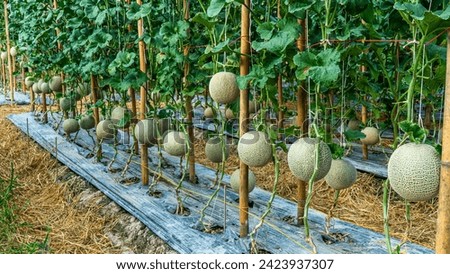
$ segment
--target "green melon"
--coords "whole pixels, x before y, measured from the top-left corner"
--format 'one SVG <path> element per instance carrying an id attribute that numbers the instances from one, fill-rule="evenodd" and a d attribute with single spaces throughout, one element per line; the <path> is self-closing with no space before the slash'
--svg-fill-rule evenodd
<path id="1" fill-rule="evenodd" d="M 204 117 L 207 118 L 211 119 L 214 118 L 214 112 L 212 108 L 211 107 L 207 107 L 204 111 Z"/>
<path id="2" fill-rule="evenodd" d="M 236 77 L 233 73 L 229 72 L 221 72 L 214 74 L 209 83 L 209 92 L 212 99 L 218 103 L 227 104 L 232 102 L 238 98 L 240 91 L 237 84 Z"/>
<path id="3" fill-rule="evenodd" d="M 182 132 L 176 131 L 168 131 L 165 136 L 164 139 L 164 150 L 169 154 L 173 156 L 177 156 L 181 157 L 185 155 L 187 150 L 187 144 L 188 140 L 186 135 Z"/>
<path id="4" fill-rule="evenodd" d="M 84 117 L 83 115 L 79 121 L 79 124 L 81 128 L 87 130 L 91 129 L 95 127 L 95 120 L 93 116 L 91 115 L 85 115 Z"/>
<path id="5" fill-rule="evenodd" d="M 52 77 L 49 83 L 49 86 L 52 91 L 57 92 L 57 93 L 62 92 L 62 80 L 60 76 L 57 75 Z"/>
<path id="6" fill-rule="evenodd" d="M 76 101 L 69 97 L 64 97 L 60 98 L 59 102 L 61 110 L 65 112 L 75 109 Z"/>
<path id="7" fill-rule="evenodd" d="M 42 82 L 39 87 L 39 88 L 41 91 L 42 92 L 46 94 L 50 92 L 50 88 L 48 83 L 46 82 Z"/>
<path id="8" fill-rule="evenodd" d="M 336 190 L 341 190 L 349 187 L 356 182 L 357 176 L 357 171 L 355 167 L 349 162 L 345 160 L 341 159 L 336 159 L 338 160 L 333 159 L 331 165 L 330 169 L 325 178 L 326 181 L 329 186 Z"/>
<path id="9" fill-rule="evenodd" d="M 34 84 L 33 82 L 32 88 L 33 92 L 37 94 L 40 94 L 41 92 L 39 88 L 39 85 L 36 81 Z"/>
<path id="10" fill-rule="evenodd" d="M 291 171 L 296 177 L 303 181 L 308 182 L 312 177 L 314 172 L 316 161 L 316 144 L 318 144 L 319 140 L 305 137 L 299 139 L 290 146 L 288 153 L 288 164 Z M 318 170 L 315 177 L 315 182 L 325 177 L 330 170 L 332 159 L 332 155 L 330 149 L 327 144 L 320 140 L 319 147 Z"/>
<path id="11" fill-rule="evenodd" d="M 140 120 L 136 125 L 134 129 L 134 134 L 137 140 L 140 144 L 145 144 L 149 145 L 154 144 L 157 142 L 157 124 L 155 119 L 143 119 L 145 120 Z"/>
<path id="12" fill-rule="evenodd" d="M 393 189 L 397 193 L 403 198 L 411 202 L 428 200 L 434 197 L 438 194 L 440 179 L 440 173 L 441 161 L 439 155 L 433 146 L 426 144 L 407 143 L 397 148 L 390 157 L 388 165 L 388 178 Z"/>
<path id="13" fill-rule="evenodd" d="M 251 131 L 244 134 L 239 140 L 237 148 L 238 154 L 240 159 L 247 165 L 253 167 L 261 167 L 269 163 L 272 159 L 272 146 L 269 138 L 266 133 L 258 131 Z"/>
<path id="14" fill-rule="evenodd" d="M 357 130 L 359 129 L 360 121 L 355 119 L 350 119 L 352 120 L 349 120 L 347 125 L 347 129 L 352 130 Z"/>
<path id="15" fill-rule="evenodd" d="M 63 129 L 66 134 L 70 134 L 79 131 L 80 127 L 78 121 L 75 119 L 71 119 L 71 118 L 69 119 L 65 119 L 63 123 Z"/>
<path id="16" fill-rule="evenodd" d="M 361 138 L 361 143 L 367 145 L 375 145 L 375 144 L 379 143 L 380 140 L 379 136 L 379 132 L 377 128 L 373 127 L 367 127 L 360 131 L 366 135 L 366 137 L 362 139 Z"/>
<path id="17" fill-rule="evenodd" d="M 34 82 L 34 78 L 30 76 L 29 76 L 25 78 L 25 84 L 27 88 L 29 88 L 33 86 Z"/>
<path id="18" fill-rule="evenodd" d="M 216 163 L 220 163 L 224 161 L 228 158 L 229 154 L 229 145 L 225 143 L 225 159 L 223 159 L 222 148 L 222 146 L 223 142 L 222 142 L 220 137 L 213 137 L 208 140 L 205 146 L 205 154 L 206 156 L 211 162 Z"/>
<path id="19" fill-rule="evenodd" d="M 111 119 L 114 125 L 118 128 L 127 128 L 129 127 L 131 123 L 132 113 L 129 109 L 121 106 L 117 106 L 112 110 L 111 115 Z"/>
<path id="20" fill-rule="evenodd" d="M 239 193 L 240 183 L 240 169 L 238 169 L 234 171 L 230 177 L 230 184 L 234 192 Z M 254 173 L 250 170 L 248 170 L 248 191 L 249 193 L 253 191 L 255 187 L 256 183 L 256 177 Z"/>
<path id="21" fill-rule="evenodd" d="M 112 139 L 116 136 L 117 132 L 117 130 L 114 126 L 113 122 L 109 119 L 107 119 L 102 121 L 101 121 L 97 124 L 96 129 L 96 133 L 97 137 L 99 140 L 108 139 Z"/>
<path id="22" fill-rule="evenodd" d="M 90 85 L 86 83 L 80 83 L 77 85 L 76 92 L 81 95 L 81 97 L 87 96 L 91 92 Z"/>

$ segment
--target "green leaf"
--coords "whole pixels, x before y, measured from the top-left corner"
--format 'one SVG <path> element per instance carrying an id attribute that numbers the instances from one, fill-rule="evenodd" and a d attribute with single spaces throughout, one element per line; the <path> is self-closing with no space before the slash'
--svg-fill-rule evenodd
<path id="1" fill-rule="evenodd" d="M 299 80 L 305 80 L 309 76 L 313 81 L 317 83 L 321 83 L 326 85 L 334 82 L 338 79 L 340 72 L 339 62 L 340 60 L 340 52 L 336 49 L 325 49 L 316 55 L 311 52 L 301 52 L 297 54 L 294 58 L 294 63 L 297 67 L 296 76 Z"/>
<path id="2" fill-rule="evenodd" d="M 416 123 L 408 121 L 403 121 L 399 123 L 399 127 L 404 133 L 408 135 L 408 136 L 412 142 L 422 143 L 426 138 L 428 131 L 425 129 L 421 127 Z"/>
<path id="3" fill-rule="evenodd" d="M 258 26 L 257 31 L 260 36 L 263 40 L 268 40 L 271 38 L 274 31 L 275 30 L 273 24 L 269 22 L 264 22 Z"/>
<path id="4" fill-rule="evenodd" d="M 225 5 L 226 0 L 211 0 L 210 6 L 208 7 L 207 12 L 208 17 L 215 17 L 221 12 Z"/>
<path id="5" fill-rule="evenodd" d="M 358 130 L 348 130 L 344 132 L 343 133 L 347 141 L 356 141 L 365 138 L 366 136 L 365 134 Z"/>
<path id="6" fill-rule="evenodd" d="M 200 13 L 202 12 L 198 13 L 192 18 L 193 23 L 194 22 L 203 25 L 210 30 L 212 30 L 215 26 L 217 22 L 217 19 L 208 19 L 205 13 Z"/>
<path id="7" fill-rule="evenodd" d="M 335 143 L 327 143 L 331 151 L 332 157 L 334 159 L 339 159 L 343 157 L 345 152 L 344 148 L 339 145 Z"/>

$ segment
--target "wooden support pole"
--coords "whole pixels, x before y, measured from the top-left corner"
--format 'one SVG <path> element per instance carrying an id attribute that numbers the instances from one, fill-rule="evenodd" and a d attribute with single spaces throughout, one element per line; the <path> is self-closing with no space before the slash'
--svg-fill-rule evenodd
<path id="1" fill-rule="evenodd" d="M 3 59 L 1 59 L 1 63 L 2 77 L 2 83 L 4 91 L 5 96 L 6 94 L 6 89 L 7 91 L 6 86 L 7 81 L 6 78 L 6 74 L 5 63 Z"/>
<path id="2" fill-rule="evenodd" d="M 96 77 L 92 74 L 90 76 L 91 93 L 91 97 L 94 105 L 94 107 L 96 103 L 98 99 L 97 96 L 97 90 L 98 88 L 97 81 Z M 96 125 L 100 122 L 100 118 L 98 106 L 93 108 L 93 114 L 95 121 L 95 125 L 98 126 Z M 102 157 L 102 150 L 101 146 L 99 146 L 97 151 L 97 155 L 96 155 L 98 162 Z M 97 144 L 101 143 L 100 142 L 100 141 L 97 137 Z"/>
<path id="3" fill-rule="evenodd" d="M 15 56 L 11 56 L 11 62 L 13 63 L 11 63 L 13 79 L 13 91 L 16 91 L 17 89 L 17 80 L 15 75 L 16 69 L 16 58 Z"/>
<path id="4" fill-rule="evenodd" d="M 13 77 L 12 64 L 12 60 L 10 52 L 11 45 L 10 44 L 9 20 L 8 15 L 8 1 L 4 0 L 4 11 L 5 31 L 6 38 L 7 54 L 8 69 L 10 94 L 11 103 L 15 102 L 14 101 Z"/>
<path id="5" fill-rule="evenodd" d="M 194 144 L 195 140 L 194 131 L 193 121 L 193 117 L 192 96 L 185 96 L 185 105 L 187 116 L 187 126 L 188 136 L 190 144 L 189 157 L 188 161 L 189 163 L 189 181 L 192 183 L 196 183 L 195 160 L 195 148 Z M 189 49 L 189 45 L 185 45 L 183 50 L 184 58 L 185 56 L 183 85 L 186 86 L 188 85 L 187 78 L 189 74 L 189 65 L 188 61 Z M 190 17 L 190 4 L 188 0 L 183 0 L 184 20 L 188 21 Z M 189 32 L 189 29 L 186 31 Z"/>
<path id="6" fill-rule="evenodd" d="M 31 102 L 30 111 L 33 112 L 35 111 L 35 94 L 33 90 L 32 86 L 29 87 L 30 95 L 30 100 Z"/>
<path id="7" fill-rule="evenodd" d="M 250 12 L 251 0 L 244 0 L 244 4 L 241 9 L 241 45 L 240 68 L 240 75 L 243 76 L 249 74 L 250 58 L 250 48 L 251 44 L 250 39 Z M 248 234 L 249 227 L 248 222 L 248 200 L 249 196 L 248 189 L 248 166 L 240 160 L 240 181 L 239 196 L 240 224 L 240 236 L 245 238 Z M 239 127 L 240 131 L 240 136 L 244 135 L 248 131 L 249 115 L 248 111 L 249 107 L 249 94 L 248 90 L 240 90 L 240 123 Z"/>
<path id="8" fill-rule="evenodd" d="M 367 121 L 367 107 L 364 105 L 362 105 L 361 112 L 361 122 L 364 124 L 362 125 L 366 125 Z M 362 144 L 362 156 L 363 160 L 368 160 L 368 147 L 366 144 Z M 366 71 L 366 67 L 361 65 L 360 70 L 363 73 L 367 72 Z M 366 101 L 366 96 L 364 96 L 363 100 Z"/>
<path id="9" fill-rule="evenodd" d="M 24 64 L 23 57 L 22 55 L 21 70 L 21 87 L 22 87 L 21 89 L 24 94 L 26 92 L 25 77 L 25 69 Z"/>
<path id="10" fill-rule="evenodd" d="M 46 93 L 42 92 L 41 99 L 42 99 L 43 115 L 43 123 L 48 123 L 48 118 L 46 96 L 47 98 Z"/>
<path id="11" fill-rule="evenodd" d="M 145 144 L 141 144 L 141 177 L 143 185 L 148 185 L 149 180 L 148 159 L 148 146 Z M 140 119 L 146 119 L 146 113 L 147 91 L 144 85 L 140 87 Z M 143 40 L 144 39 L 140 39 L 138 44 L 139 46 L 140 70 L 145 73 L 147 73 L 147 67 L 145 55 L 145 48 L 146 46 Z M 142 38 L 144 30 L 143 25 L 143 20 L 142 18 L 138 20 L 138 37 Z M 142 0 L 137 0 L 137 3 L 140 7 L 142 4 Z"/>
<path id="12" fill-rule="evenodd" d="M 302 136 L 306 136 L 308 131 L 308 96 L 305 81 L 302 81 L 297 91 L 297 118 L 296 125 L 300 128 Z M 300 180 L 298 181 L 297 198 L 297 225 L 303 225 L 303 221 L 304 211 L 306 199 L 306 182 Z M 297 47 L 299 51 L 305 51 L 306 47 L 306 39 L 307 35 L 306 20 L 300 19 L 299 22 L 302 32 L 297 41 Z"/>
<path id="13" fill-rule="evenodd" d="M 437 220 L 437 228 L 435 250 L 439 254 L 450 254 L 450 30 L 447 33 L 447 53 L 446 74 L 445 91 L 444 108 L 443 127 L 442 148 L 441 169 L 439 198 Z"/>

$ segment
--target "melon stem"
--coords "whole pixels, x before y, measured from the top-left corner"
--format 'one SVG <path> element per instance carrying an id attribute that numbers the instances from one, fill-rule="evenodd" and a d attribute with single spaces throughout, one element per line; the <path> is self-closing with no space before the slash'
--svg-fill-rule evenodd
<path id="1" fill-rule="evenodd" d="M 393 253 L 392 250 L 390 233 L 389 220 L 389 210 L 390 190 L 390 186 L 389 181 L 390 180 L 386 179 L 383 184 L 383 212 L 384 228 L 385 240 L 388 253 L 391 254 Z"/>

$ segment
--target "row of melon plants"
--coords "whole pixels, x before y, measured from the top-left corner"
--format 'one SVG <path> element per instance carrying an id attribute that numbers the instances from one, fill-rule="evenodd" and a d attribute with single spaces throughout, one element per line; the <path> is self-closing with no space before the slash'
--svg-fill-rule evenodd
<path id="1" fill-rule="evenodd" d="M 145 145 L 159 144 L 172 155 L 192 157 L 193 142 L 188 133 L 189 123 L 185 119 L 190 112 L 187 108 L 192 97 L 207 94 L 205 103 L 198 103 L 205 108 L 205 116 L 220 114 L 216 124 L 220 131 L 218 137 L 207 142 L 207 153 L 213 162 L 226 163 L 227 148 L 223 132 L 228 126 L 220 109 L 226 109 L 225 116 L 239 113 L 239 106 L 236 102 L 240 90 L 249 90 L 257 113 L 252 120 L 253 131 L 243 134 L 238 145 L 238 153 L 241 160 L 250 167 L 262 166 L 271 161 L 278 162 L 276 150 L 287 150 L 289 166 L 293 174 L 308 185 L 308 195 L 303 219 L 307 222 L 308 204 L 313 192 L 313 183 L 327 176 L 326 180 L 336 191 L 350 186 L 356 179 L 354 167 L 344 160 L 336 160 L 343 155 L 343 141 L 338 146 L 332 142 L 338 126 L 340 137 L 349 140 L 361 139 L 367 146 L 379 143 L 378 127 L 394 129 L 394 148 L 408 139 L 429 153 L 419 159 L 434 164 L 430 167 L 418 160 L 416 165 L 427 169 L 418 176 L 408 164 L 403 171 L 401 151 L 418 148 L 412 145 L 401 146 L 393 155 L 389 164 L 389 179 L 394 190 L 409 201 L 429 199 L 436 195 L 439 182 L 439 156 L 433 146 L 420 144 L 430 139 L 413 108 L 417 102 L 438 107 L 445 63 L 442 57 L 445 40 L 439 35 L 449 23 L 445 3 L 434 3 L 427 8 L 419 3 L 397 3 L 373 1 L 329 1 L 297 3 L 293 1 L 252 1 L 252 48 L 250 74 L 236 77 L 233 73 L 239 65 L 239 32 L 241 3 L 237 1 L 199 1 L 199 5 L 191 5 L 186 16 L 187 6 L 181 1 L 146 2 L 141 5 L 124 1 L 101 1 L 87 0 L 50 2 L 32 1 L 25 6 L 18 1 L 10 1 L 12 37 L 28 61 L 24 64 L 28 72 L 27 84 L 34 92 L 54 96 L 65 115 L 63 127 L 68 134 L 95 127 L 98 141 L 115 138 L 118 129 L 130 128 L 138 142 Z M 296 115 L 298 111 L 287 106 L 294 101 L 302 82 L 307 95 L 308 118 L 288 128 L 279 122 Z M 147 96 L 144 118 L 138 122 L 136 108 L 131 106 L 133 93 L 144 85 Z M 146 72 L 140 71 L 137 46 L 140 40 L 146 43 Z M 178 117 L 176 131 L 167 131 L 164 118 Z M 299 37 L 307 32 L 307 50 L 299 52 L 296 43 Z M 302 137 L 288 149 L 279 137 L 290 136 Z M 354 124 L 361 107 L 373 115 Z M 139 38 L 135 27 L 139 20 L 146 32 Z M 309 24 L 302 27 L 297 20 L 306 18 Z M 91 115 L 99 108 L 104 119 Z M 277 115 L 276 128 L 270 118 Z M 349 120 L 348 130 L 342 125 Z M 399 126 L 406 134 L 399 134 Z M 93 98 L 85 99 L 90 92 Z M 176 190 L 182 189 L 181 181 Z"/>

